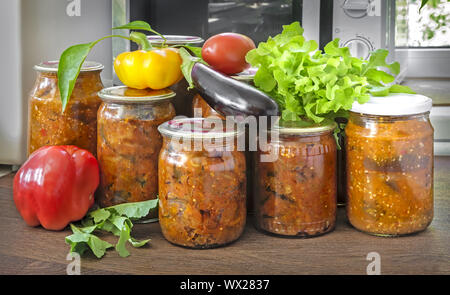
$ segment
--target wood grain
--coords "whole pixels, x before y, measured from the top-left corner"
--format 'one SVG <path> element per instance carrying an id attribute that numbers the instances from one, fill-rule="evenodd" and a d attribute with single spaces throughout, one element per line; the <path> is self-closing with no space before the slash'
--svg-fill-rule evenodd
<path id="1" fill-rule="evenodd" d="M 367 235 L 352 228 L 347 222 L 344 208 L 339 209 L 337 226 L 334 232 L 320 237 L 308 239 L 287 239 L 269 236 L 257 231 L 252 225 L 253 220 L 249 218 L 245 232 L 239 240 L 227 247 L 207 250 L 193 250 L 177 247 L 167 242 L 162 236 L 158 224 L 136 224 L 133 230 L 136 238 L 152 238 L 151 245 L 139 249 L 129 248 L 131 256 L 122 259 L 115 251 L 109 251 L 103 259 L 98 260 L 92 254 L 82 258 L 81 269 L 82 274 L 365 274 L 368 263 L 366 256 L 369 252 L 376 251 L 381 255 L 381 274 L 450 274 L 450 237 L 449 233 L 450 185 L 450 157 L 436 157 L 435 166 L 435 216 L 432 224 L 427 230 L 419 234 L 398 238 L 383 238 Z M 16 209 L 12 197 L 12 186 L 13 174 L 0 178 L 0 234 L 0 274 L 65 274 L 68 263 L 66 259 L 69 248 L 64 241 L 64 237 L 70 234 L 69 230 L 57 232 L 47 231 L 40 227 L 34 228 L 26 226 Z M 105 240 L 114 243 L 115 237 L 105 236 Z"/>

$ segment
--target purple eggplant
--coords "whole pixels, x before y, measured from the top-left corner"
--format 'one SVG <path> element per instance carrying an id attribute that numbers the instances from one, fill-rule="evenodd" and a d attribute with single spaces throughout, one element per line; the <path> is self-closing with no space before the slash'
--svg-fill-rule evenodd
<path id="1" fill-rule="evenodd" d="M 220 114 L 224 116 L 253 116 L 257 117 L 262 116 L 275 116 L 279 115 L 279 109 L 277 103 L 268 95 L 245 83 L 236 80 L 220 73 L 201 63 L 198 62 L 193 65 L 191 73 L 192 80 L 195 87 L 206 102 Z"/>

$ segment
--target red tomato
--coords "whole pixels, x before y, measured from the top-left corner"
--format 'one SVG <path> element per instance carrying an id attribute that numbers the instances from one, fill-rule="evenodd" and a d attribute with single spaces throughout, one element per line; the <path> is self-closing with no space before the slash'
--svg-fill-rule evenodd
<path id="1" fill-rule="evenodd" d="M 244 60 L 247 52 L 255 48 L 254 42 L 248 37 L 244 35 L 235 33 L 220 33 L 222 34 L 215 35 L 209 38 L 204 44 L 202 48 L 202 58 L 215 70 L 229 75 L 241 72 L 251 66 Z"/>

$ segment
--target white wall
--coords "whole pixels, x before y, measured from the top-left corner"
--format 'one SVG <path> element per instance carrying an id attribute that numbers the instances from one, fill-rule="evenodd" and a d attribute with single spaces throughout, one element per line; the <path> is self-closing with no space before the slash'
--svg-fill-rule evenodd
<path id="1" fill-rule="evenodd" d="M 0 54 L 2 62 L 0 70 L 0 164 L 20 164 L 25 160 L 26 146 L 26 135 L 28 94 L 32 87 L 36 76 L 33 66 L 43 61 L 50 60 L 57 60 L 64 49 L 75 44 L 90 42 L 111 34 L 112 16 L 112 5 L 111 0 L 0 0 L 0 7 Z M 102 74 L 105 84 L 111 84 L 112 76 L 112 51 L 111 40 L 108 39 L 97 45 L 87 59 L 102 63 L 105 67 Z M 67 11 L 67 6 L 79 4 L 79 15 L 68 16 Z"/>

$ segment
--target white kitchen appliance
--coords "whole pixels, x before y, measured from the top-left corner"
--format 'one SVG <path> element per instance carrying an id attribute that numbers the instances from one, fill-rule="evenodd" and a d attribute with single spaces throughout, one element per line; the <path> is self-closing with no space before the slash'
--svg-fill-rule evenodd
<path id="1" fill-rule="evenodd" d="M 396 19 L 396 0 L 339 0 L 334 2 L 333 17 L 333 38 L 340 38 L 341 45 L 349 47 L 352 55 L 366 59 L 369 58 L 370 52 L 380 48 L 388 49 L 390 53 L 388 59 L 390 62 L 397 61 L 401 64 L 401 71 L 397 78 L 397 82 L 400 82 L 405 76 L 407 69 L 407 52 L 397 52 L 395 47 L 396 35 L 395 23 Z"/>
<path id="2" fill-rule="evenodd" d="M 361 57 L 367 59 L 372 51 L 382 48 L 388 49 L 390 53 L 388 59 L 390 62 L 397 61 L 401 63 L 401 72 L 396 79 L 398 83 L 404 78 L 407 68 L 407 51 L 397 51 L 395 47 L 396 37 L 396 0 L 303 0 L 302 15 L 302 25 L 305 30 L 305 36 L 309 39 L 313 39 L 318 41 L 321 48 L 328 42 L 335 38 L 339 38 L 342 46 L 348 46 L 353 56 Z"/>
<path id="3" fill-rule="evenodd" d="M 1 0 L 0 5 L 0 28 L 2 39 L 0 49 L 0 54 L 3 58 L 0 74 L 0 164 L 19 165 L 26 160 L 27 134 L 27 116 L 28 94 L 32 87 L 36 76 L 33 66 L 43 61 L 58 59 L 64 49 L 74 44 L 91 42 L 111 33 L 112 20 L 111 15 L 112 8 L 111 0 Z M 111 40 L 106 40 L 97 45 L 87 59 L 102 63 L 105 67 L 102 76 L 104 84 L 111 84 L 112 70 L 112 57 Z"/>

